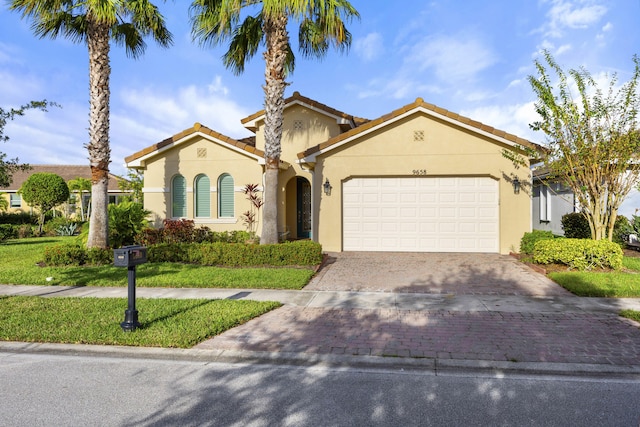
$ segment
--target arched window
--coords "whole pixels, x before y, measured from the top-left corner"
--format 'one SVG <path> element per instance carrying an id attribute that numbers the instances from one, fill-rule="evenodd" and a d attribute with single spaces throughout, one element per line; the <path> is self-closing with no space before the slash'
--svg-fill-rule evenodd
<path id="1" fill-rule="evenodd" d="M 194 194 L 195 198 L 194 202 L 195 210 L 195 217 L 210 217 L 210 181 L 207 175 L 202 174 L 195 177 L 195 190 Z"/>
<path id="2" fill-rule="evenodd" d="M 234 217 L 234 181 L 231 175 L 225 173 L 220 176 L 218 180 L 218 217 L 222 218 L 227 217 Z"/>
<path id="3" fill-rule="evenodd" d="M 174 218 L 187 216 L 186 179 L 181 175 L 177 175 L 173 177 L 171 185 L 171 195 L 172 203 L 171 214 Z"/>

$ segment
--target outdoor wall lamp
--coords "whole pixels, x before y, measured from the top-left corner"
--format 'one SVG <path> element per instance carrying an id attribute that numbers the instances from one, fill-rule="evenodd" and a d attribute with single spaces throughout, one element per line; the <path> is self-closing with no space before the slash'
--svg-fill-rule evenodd
<path id="1" fill-rule="evenodd" d="M 521 187 L 521 183 L 517 176 L 515 177 L 513 181 L 514 194 L 519 194 Z"/>
<path id="2" fill-rule="evenodd" d="M 323 185 L 324 193 L 328 196 L 330 196 L 332 187 L 328 179 L 327 177 Z"/>

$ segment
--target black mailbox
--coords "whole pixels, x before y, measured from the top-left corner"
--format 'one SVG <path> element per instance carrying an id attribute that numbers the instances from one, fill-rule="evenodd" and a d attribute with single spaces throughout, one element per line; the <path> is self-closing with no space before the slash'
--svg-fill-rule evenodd
<path id="1" fill-rule="evenodd" d="M 142 246 L 131 245 L 133 246 L 125 246 L 121 248 L 114 249 L 114 266 L 123 267 L 130 267 L 145 263 L 147 262 L 147 248 Z"/>

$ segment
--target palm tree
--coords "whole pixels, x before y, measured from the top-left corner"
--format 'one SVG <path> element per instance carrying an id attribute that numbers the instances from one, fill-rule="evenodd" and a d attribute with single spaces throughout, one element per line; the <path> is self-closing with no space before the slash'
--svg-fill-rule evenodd
<path id="1" fill-rule="evenodd" d="M 10 0 L 10 9 L 21 12 L 23 18 L 32 20 L 32 29 L 37 36 L 55 38 L 60 34 L 76 42 L 87 44 L 89 56 L 89 81 L 90 91 L 89 142 L 86 146 L 88 150 L 92 176 L 92 206 L 87 247 L 108 248 L 108 178 L 110 158 L 109 133 L 110 101 L 110 60 L 109 56 L 111 40 L 125 47 L 128 56 L 138 58 L 146 48 L 144 37 L 151 35 L 160 46 L 167 47 L 172 43 L 172 34 L 167 30 L 163 17 L 155 6 L 147 0 Z"/>
<path id="2" fill-rule="evenodd" d="M 264 87 L 265 133 L 265 182 L 262 235 L 260 240 L 262 244 L 277 243 L 278 239 L 277 201 L 278 175 L 280 158 L 286 76 L 294 71 L 294 58 L 287 29 L 289 19 L 299 22 L 299 48 L 303 56 L 322 58 L 331 45 L 341 51 L 346 51 L 351 45 L 351 35 L 345 26 L 346 22 L 359 15 L 355 8 L 346 0 L 196 0 L 191 4 L 192 34 L 203 45 L 216 46 L 230 41 L 228 50 L 223 57 L 223 63 L 237 75 L 244 71 L 245 63 L 256 54 L 261 44 L 265 44 L 265 83 Z M 241 23 L 241 15 L 245 16 Z"/>
<path id="3" fill-rule="evenodd" d="M 92 188 L 91 180 L 82 177 L 78 177 L 67 182 L 70 192 L 77 196 L 76 206 L 79 200 L 80 206 L 81 220 L 85 222 L 84 200 L 83 196 L 85 192 L 90 192 Z M 90 207 L 90 198 L 87 211 L 90 212 L 89 205 Z"/>

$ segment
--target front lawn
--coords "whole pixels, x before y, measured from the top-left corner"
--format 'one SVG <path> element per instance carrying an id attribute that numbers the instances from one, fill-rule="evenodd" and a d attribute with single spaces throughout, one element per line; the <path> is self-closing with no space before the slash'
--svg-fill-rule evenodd
<path id="1" fill-rule="evenodd" d="M 263 302 L 239 300 L 181 300 L 159 299 L 137 299 L 136 303 L 141 327 L 132 332 L 124 332 L 120 325 L 124 318 L 124 311 L 127 307 L 127 300 L 120 298 L 52 298 L 15 296 L 11 297 L 0 297 L 0 340 L 8 341 L 64 343 L 188 348 L 280 306 L 279 302 Z"/>
<path id="2" fill-rule="evenodd" d="M 583 272 L 573 271 L 571 272 L 554 272 L 548 273 L 548 277 L 569 291 L 579 296 L 590 297 L 640 297 L 640 274 L 621 272 Z"/>
<path id="3" fill-rule="evenodd" d="M 309 281 L 315 272 L 309 268 L 227 268 L 169 263 L 147 263 L 136 267 L 136 285 L 142 287 L 187 287 L 275 289 L 302 289 Z M 68 241 L 68 237 L 52 237 L 48 238 L 11 240 L 0 245 L 0 283 L 7 284 L 38 285 L 97 286 L 127 286 L 127 269 L 113 266 L 85 267 L 42 267 L 38 265 L 43 259 L 44 248 L 49 245 L 61 244 Z"/>
<path id="4" fill-rule="evenodd" d="M 573 293 L 579 296 L 592 297 L 640 297 L 640 257 L 635 257 L 625 256 L 623 259 L 623 271 L 555 271 L 547 273 L 547 276 L 563 287 Z"/>

